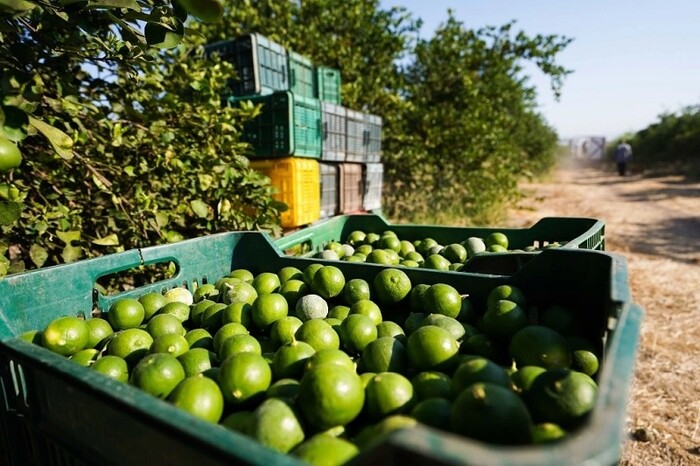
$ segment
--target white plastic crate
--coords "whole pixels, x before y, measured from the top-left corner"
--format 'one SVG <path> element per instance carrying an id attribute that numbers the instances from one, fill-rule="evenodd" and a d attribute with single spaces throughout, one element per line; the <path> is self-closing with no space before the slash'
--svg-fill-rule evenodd
<path id="1" fill-rule="evenodd" d="M 383 181 L 383 164 L 379 163 L 369 163 L 364 165 L 363 175 L 364 181 L 363 209 L 366 211 L 370 211 L 381 208 L 382 187 Z"/>

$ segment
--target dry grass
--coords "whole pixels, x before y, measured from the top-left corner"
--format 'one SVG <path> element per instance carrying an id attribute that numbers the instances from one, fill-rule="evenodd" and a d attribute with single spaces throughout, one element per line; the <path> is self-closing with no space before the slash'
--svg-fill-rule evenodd
<path id="1" fill-rule="evenodd" d="M 553 180 L 524 186 L 529 194 L 523 202 L 509 213 L 508 225 L 527 226 L 543 216 L 589 216 L 606 220 L 606 250 L 623 254 L 628 260 L 632 298 L 645 309 L 627 422 L 627 440 L 624 445 L 621 460 L 622 465 L 700 465 L 700 266 L 700 184 L 688 182 L 679 177 L 650 178 L 639 176 L 620 178 L 591 168 L 583 169 L 561 169 Z"/>

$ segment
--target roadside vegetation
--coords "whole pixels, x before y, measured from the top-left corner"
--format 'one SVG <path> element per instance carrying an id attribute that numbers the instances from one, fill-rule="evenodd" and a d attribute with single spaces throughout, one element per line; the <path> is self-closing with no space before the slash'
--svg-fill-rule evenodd
<path id="1" fill-rule="evenodd" d="M 535 107 L 535 91 L 521 67 L 529 61 L 552 80 L 552 92 L 558 95 L 568 71 L 556 59 L 570 41 L 567 37 L 524 34 L 514 23 L 471 30 L 447 12 L 445 21 L 431 38 L 419 36 L 420 20 L 401 8 L 383 9 L 376 0 L 312 0 L 303 2 L 225 1 L 223 18 L 211 22 L 217 11 L 187 13 L 180 5 L 144 0 L 92 0 L 85 2 L 0 1 L 0 70 L 1 76 L 0 153 L 8 155 L 0 173 L 0 275 L 224 230 L 263 229 L 279 232 L 278 217 L 284 206 L 272 200 L 269 181 L 250 169 L 246 156 L 251 149 L 240 139 L 242 125 L 261 110 L 252 106 L 227 107 L 220 98 L 234 69 L 227 63 L 202 57 L 201 44 L 256 31 L 324 65 L 341 69 L 343 105 L 379 115 L 384 119 L 383 162 L 385 166 L 384 212 L 394 220 L 437 223 L 459 222 L 484 223 L 498 219 L 501 206 L 518 196 L 517 180 L 545 173 L 554 163 L 557 137 Z"/>

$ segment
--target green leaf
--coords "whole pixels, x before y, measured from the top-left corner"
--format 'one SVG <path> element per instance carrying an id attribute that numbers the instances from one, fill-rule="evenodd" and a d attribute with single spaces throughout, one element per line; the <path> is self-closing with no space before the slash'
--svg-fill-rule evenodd
<path id="1" fill-rule="evenodd" d="M 82 255 L 82 248 L 78 246 L 74 246 L 68 245 L 63 249 L 62 254 L 64 262 L 69 263 L 77 261 Z"/>
<path id="2" fill-rule="evenodd" d="M 94 9 L 129 9 L 138 11 L 142 10 L 136 0 L 90 0 L 87 8 Z"/>
<path id="3" fill-rule="evenodd" d="M 81 235 L 81 231 L 57 231 L 56 234 L 61 241 L 68 245 L 70 245 L 71 242 L 80 240 Z"/>
<path id="4" fill-rule="evenodd" d="M 47 138 L 58 155 L 67 160 L 72 159 L 74 155 L 71 149 L 74 141 L 66 134 L 62 131 L 50 125 L 31 116 L 29 118 L 30 125 L 40 132 Z"/>
<path id="5" fill-rule="evenodd" d="M 29 254 L 32 261 L 36 266 L 38 268 L 42 267 L 46 261 L 48 257 L 48 251 L 41 246 L 37 244 L 33 244 L 30 248 Z"/>
<path id="6" fill-rule="evenodd" d="M 169 218 L 168 214 L 161 212 L 157 212 L 156 211 L 155 216 L 156 223 L 159 228 L 162 228 L 166 226 L 169 222 Z"/>
<path id="7" fill-rule="evenodd" d="M 0 106 L 0 134 L 4 135 L 6 138 L 16 142 L 23 140 L 27 135 L 27 128 L 29 121 L 27 114 L 23 111 L 13 106 Z"/>
<path id="8" fill-rule="evenodd" d="M 96 239 L 92 241 L 93 244 L 103 246 L 118 246 L 120 243 L 118 238 L 116 234 L 112 234 L 105 237 Z"/>
<path id="9" fill-rule="evenodd" d="M 20 203 L 14 202 L 0 202 L 0 225 L 10 225 L 19 219 L 22 208 Z"/>
<path id="10" fill-rule="evenodd" d="M 148 22 L 144 29 L 144 34 L 148 45 L 158 48 L 165 48 L 167 49 L 175 47 L 181 42 L 184 34 L 184 28 L 181 21 L 176 18 L 174 18 L 176 25 L 173 27 L 164 23 Z"/>
<path id="11" fill-rule="evenodd" d="M 25 266 L 24 261 L 19 261 L 15 263 L 11 265 L 10 265 L 7 271 L 7 274 L 13 274 L 22 272 L 25 270 Z"/>
<path id="12" fill-rule="evenodd" d="M 200 200 L 194 200 L 190 202 L 190 205 L 195 214 L 200 218 L 208 218 L 210 210 L 208 205 L 204 202 Z"/>
<path id="13" fill-rule="evenodd" d="M 28 12 L 37 6 L 34 3 L 22 0 L 0 0 L 0 12 L 12 14 Z"/>

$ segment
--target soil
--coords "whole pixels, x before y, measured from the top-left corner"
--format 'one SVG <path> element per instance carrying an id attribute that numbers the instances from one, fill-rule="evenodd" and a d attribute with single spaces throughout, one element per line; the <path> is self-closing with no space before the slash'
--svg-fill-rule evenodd
<path id="1" fill-rule="evenodd" d="M 592 217 L 605 220 L 605 250 L 621 254 L 627 259 L 632 297 L 645 311 L 640 337 L 621 460 L 621 465 L 700 465 L 700 182 L 687 180 L 681 175 L 656 177 L 639 173 L 621 177 L 613 171 L 594 167 L 560 167 L 549 180 L 522 185 L 525 197 L 508 214 L 507 226 L 525 227 L 546 216 L 573 216 Z"/>

